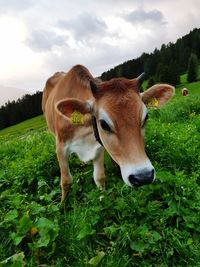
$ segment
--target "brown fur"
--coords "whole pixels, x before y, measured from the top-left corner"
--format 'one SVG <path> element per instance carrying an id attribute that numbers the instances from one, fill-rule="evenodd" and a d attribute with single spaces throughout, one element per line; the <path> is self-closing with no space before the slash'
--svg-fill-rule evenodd
<path id="1" fill-rule="evenodd" d="M 107 142 L 106 133 L 99 127 L 101 136 L 104 141 L 104 145 L 106 149 L 114 160 L 119 164 L 124 164 L 127 160 L 127 155 L 129 155 L 129 161 L 136 163 L 146 159 L 146 155 L 144 151 L 144 147 L 143 138 L 141 134 L 141 126 L 142 106 L 142 102 L 137 89 L 134 90 L 120 87 L 120 90 L 116 90 L 112 89 L 103 94 L 101 98 L 98 98 L 96 105 L 98 110 L 102 108 L 108 113 L 114 124 L 115 128 L 115 136 L 113 136 L 113 140 L 109 139 Z M 137 153 L 133 153 L 133 151 L 137 151 Z"/>

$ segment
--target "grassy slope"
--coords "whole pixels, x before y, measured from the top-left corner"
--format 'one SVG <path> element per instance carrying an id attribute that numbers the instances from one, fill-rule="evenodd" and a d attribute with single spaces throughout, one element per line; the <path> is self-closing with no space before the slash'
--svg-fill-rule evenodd
<path id="1" fill-rule="evenodd" d="M 113 267 L 138 266 L 142 267 L 153 266 L 159 267 L 178 266 L 200 266 L 199 246 L 200 220 L 200 187 L 199 182 L 200 118 L 199 113 L 200 103 L 199 94 L 200 82 L 185 86 L 190 90 L 190 97 L 181 97 L 179 88 L 173 101 L 160 111 L 152 109 L 146 132 L 147 136 L 146 145 L 147 151 L 157 171 L 157 181 L 152 185 L 136 190 L 126 187 L 119 178 L 118 170 L 112 167 L 108 158 L 106 162 L 107 190 L 100 194 L 92 181 L 92 164 L 83 164 L 73 157 L 70 162 L 70 167 L 74 178 L 74 182 L 64 208 L 60 210 L 60 203 L 59 168 L 56 160 L 54 138 L 45 131 L 46 127 L 42 116 L 24 122 L 0 131 L 0 141 L 7 140 L 0 147 L 0 228 L 1 234 L 0 261 L 14 255 L 1 266 L 22 266 L 22 262 L 26 261 L 26 266 L 64 266 L 75 267 L 90 266 Z M 19 265 L 11 265 L 14 260 Z"/>
<path id="2" fill-rule="evenodd" d="M 44 117 L 42 115 L 25 121 L 13 126 L 7 128 L 2 130 L 0 130 L 0 138 L 5 139 L 13 138 L 21 136 L 25 134 L 28 134 L 34 131 L 42 130 L 46 128 L 46 125 Z M 187 75 L 185 75 L 187 74 L 181 75 L 181 83 L 176 89 L 176 97 L 182 96 L 181 95 L 181 89 L 185 87 L 188 88 L 190 94 L 193 95 L 199 95 L 200 93 L 200 81 L 195 82 L 190 84 L 187 83 L 186 78 L 187 80 Z M 147 83 L 147 81 L 144 82 L 144 87 L 146 87 Z M 200 75 L 200 66 L 199 68 L 199 77 Z"/>
<path id="3" fill-rule="evenodd" d="M 196 94 L 200 94 L 200 83 L 199 81 L 191 83 L 192 84 L 187 83 L 187 75 L 185 74 L 183 75 L 181 75 L 181 84 L 177 87 L 177 91 L 180 91 L 181 93 L 181 89 L 185 87 L 188 89 L 190 94 L 192 95 Z M 198 78 L 200 81 L 200 66 L 199 69 L 199 74 Z"/>
<path id="4" fill-rule="evenodd" d="M 27 135 L 37 131 L 44 130 L 46 127 L 45 119 L 44 119 L 43 115 L 30 119 L 15 125 L 14 125 L 0 131 L 0 138 L 6 140 L 12 139 L 15 138 L 22 137 L 23 135 Z"/>

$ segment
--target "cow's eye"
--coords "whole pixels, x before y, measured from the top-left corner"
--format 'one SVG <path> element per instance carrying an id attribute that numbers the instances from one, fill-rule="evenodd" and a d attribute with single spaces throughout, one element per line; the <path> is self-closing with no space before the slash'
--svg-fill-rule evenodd
<path id="1" fill-rule="evenodd" d="M 149 117 L 148 114 L 147 114 L 142 124 L 142 127 L 144 127 L 146 123 L 146 121 L 147 121 Z"/>
<path id="2" fill-rule="evenodd" d="M 104 131 L 111 132 L 111 129 L 107 122 L 104 120 L 100 120 L 100 123 L 101 127 Z"/>

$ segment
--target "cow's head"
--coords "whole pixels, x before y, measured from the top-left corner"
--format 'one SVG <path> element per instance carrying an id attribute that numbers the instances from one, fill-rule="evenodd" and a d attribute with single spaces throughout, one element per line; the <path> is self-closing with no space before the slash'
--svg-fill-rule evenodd
<path id="1" fill-rule="evenodd" d="M 148 117 L 148 111 L 146 105 L 149 103 L 158 107 L 159 107 L 166 103 L 174 93 L 174 87 L 164 84 L 157 84 L 150 88 L 142 94 L 139 93 L 139 83 L 140 78 L 131 80 L 122 78 L 117 78 L 109 81 L 96 84 L 91 81 L 91 87 L 93 95 L 95 99 L 94 110 L 94 114 L 96 118 L 99 135 L 102 142 L 105 148 L 113 159 L 117 162 L 120 167 L 123 180 L 128 186 L 138 186 L 151 183 L 155 177 L 155 171 L 145 152 L 143 134 L 146 121 Z"/>
<path id="2" fill-rule="evenodd" d="M 120 166 L 122 177 L 125 183 L 130 186 L 137 186 L 149 184 L 155 179 L 155 170 L 145 152 L 144 141 L 144 129 L 148 114 L 147 106 L 148 104 L 160 107 L 166 103 L 174 94 L 174 89 L 172 86 L 165 84 L 158 84 L 153 86 L 140 95 L 139 89 L 139 79 L 134 79 L 116 78 L 109 81 L 96 83 L 91 80 L 90 84 L 94 100 L 90 109 L 93 115 L 96 119 L 97 130 L 103 145 L 115 162 Z M 88 104 L 84 103 L 85 113 L 89 111 Z"/>

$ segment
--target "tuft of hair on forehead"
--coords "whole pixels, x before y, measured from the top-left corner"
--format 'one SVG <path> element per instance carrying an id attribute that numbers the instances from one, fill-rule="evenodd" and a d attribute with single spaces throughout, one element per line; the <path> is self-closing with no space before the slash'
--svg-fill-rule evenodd
<path id="1" fill-rule="evenodd" d="M 102 94 L 103 95 L 106 93 L 123 94 L 127 93 L 128 89 L 130 89 L 139 94 L 139 86 L 137 80 L 131 80 L 124 78 L 114 78 L 108 81 L 105 81 L 97 85 L 98 90 L 97 90 L 99 98 Z"/>
<path id="2" fill-rule="evenodd" d="M 80 79 L 89 79 L 93 78 L 91 74 L 88 69 L 84 66 L 79 64 L 79 65 L 72 66 L 74 67 L 69 71 L 73 73 L 73 75 L 75 75 Z"/>
<path id="3" fill-rule="evenodd" d="M 91 86 L 90 85 L 90 81 L 93 80 L 95 81 L 95 79 L 89 71 L 85 66 L 79 64 L 72 67 L 68 73 L 68 77 L 69 77 L 72 83 L 77 83 L 87 87 Z"/>

